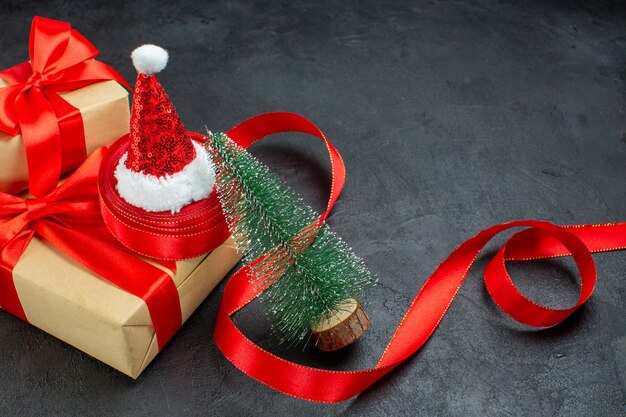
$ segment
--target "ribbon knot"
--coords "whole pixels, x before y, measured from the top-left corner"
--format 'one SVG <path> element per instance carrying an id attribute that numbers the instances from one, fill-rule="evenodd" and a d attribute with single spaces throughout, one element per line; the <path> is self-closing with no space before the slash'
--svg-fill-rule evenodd
<path id="1" fill-rule="evenodd" d="M 39 72 L 33 72 L 26 82 L 26 87 L 33 87 L 41 89 L 45 84 L 47 80 L 47 76 L 44 75 Z"/>
<path id="2" fill-rule="evenodd" d="M 26 199 L 25 202 L 29 221 L 34 221 L 42 219 L 47 217 L 50 213 L 50 208 L 48 204 L 45 199 L 41 198 Z"/>

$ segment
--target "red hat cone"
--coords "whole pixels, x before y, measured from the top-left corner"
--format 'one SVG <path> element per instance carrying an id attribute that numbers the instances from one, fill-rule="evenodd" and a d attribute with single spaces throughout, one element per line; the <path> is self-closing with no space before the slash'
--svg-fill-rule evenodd
<path id="1" fill-rule="evenodd" d="M 167 65 L 168 55 L 164 49 L 153 45 L 145 45 L 136 49 L 131 56 L 138 72 L 131 113 L 130 140 L 128 152 L 120 160 L 115 172 L 117 183 L 117 190 L 122 198 L 132 205 L 154 212 L 167 211 L 176 212 L 189 203 L 206 198 L 212 190 L 214 183 L 214 171 L 207 152 L 201 144 L 193 140 L 181 121 L 174 106 L 155 75 Z"/>

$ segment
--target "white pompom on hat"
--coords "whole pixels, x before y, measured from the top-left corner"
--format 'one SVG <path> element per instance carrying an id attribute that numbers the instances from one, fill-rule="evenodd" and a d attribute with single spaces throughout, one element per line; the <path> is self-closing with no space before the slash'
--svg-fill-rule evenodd
<path id="1" fill-rule="evenodd" d="M 132 62 L 138 73 L 149 75 L 158 73 L 164 69 L 168 63 L 169 55 L 166 50 L 158 46 L 151 44 L 145 44 L 135 49 L 131 54 Z"/>

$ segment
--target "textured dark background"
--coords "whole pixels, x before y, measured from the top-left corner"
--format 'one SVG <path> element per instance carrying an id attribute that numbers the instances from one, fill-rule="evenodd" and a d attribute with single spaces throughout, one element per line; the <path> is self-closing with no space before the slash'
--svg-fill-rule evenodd
<path id="1" fill-rule="evenodd" d="M 273 342 L 257 305 L 237 316 L 246 333 L 276 353 L 306 363 L 340 370 L 372 366 L 419 286 L 456 245 L 487 226 L 512 219 L 539 218 L 563 224 L 626 220 L 626 147 L 625 92 L 626 12 L 622 2 L 497 2 L 485 1 L 373 2 L 203 2 L 189 1 L 143 2 L 1 2 L 0 68 L 25 61 L 30 20 L 36 14 L 69 21 L 101 50 L 101 59 L 119 69 L 129 80 L 135 79 L 128 52 L 143 42 L 158 43 L 171 51 L 170 65 L 160 77 L 189 129 L 225 130 L 259 112 L 286 110 L 302 113 L 318 124 L 344 155 L 348 171 L 347 186 L 329 222 L 380 278 L 380 285 L 365 297 L 374 326 L 359 344 L 331 356 L 314 351 L 286 351 Z M 133 381 L 6 313 L 0 313 L 0 416 L 304 415 L 309 416 L 621 416 L 626 410 L 625 255 L 618 252 L 596 255 L 599 279 L 595 294 L 586 306 L 557 328 L 537 331 L 517 325 L 498 311 L 482 287 L 481 276 L 487 257 L 481 257 L 434 336 L 420 352 L 355 400 L 334 405 L 311 404 L 276 393 L 241 374 L 218 351 L 211 337 L 222 288 L 215 290 L 138 381 Z M 323 147 L 311 139 L 288 134 L 259 144 L 252 149 L 318 209 L 323 206 L 329 180 Z M 568 260 L 511 266 L 514 279 L 527 294 L 553 307 L 566 306 L 577 298 L 577 275 Z"/>

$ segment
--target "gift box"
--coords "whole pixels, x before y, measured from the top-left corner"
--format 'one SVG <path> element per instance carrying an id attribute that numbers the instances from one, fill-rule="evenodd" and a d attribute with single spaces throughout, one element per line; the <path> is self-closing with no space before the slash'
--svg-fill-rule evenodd
<path id="1" fill-rule="evenodd" d="M 66 158 L 62 171 L 66 171 L 79 165 L 85 158 L 89 154 L 99 147 L 109 145 L 129 131 L 129 112 L 128 91 L 115 81 L 98 82 L 73 91 L 57 93 L 61 98 L 71 105 L 79 110 L 82 121 L 82 125 L 84 140 L 84 150 L 75 157 Z M 12 136 L 0 130 L 0 192 L 14 194 L 28 188 L 29 176 L 25 145 L 22 133 Z M 0 77 L 0 89 L 9 85 Z"/>
<path id="2" fill-rule="evenodd" d="M 114 238 L 104 223 L 100 211 L 97 177 L 106 149 L 100 147 L 73 173 L 52 192 L 42 197 L 31 198 L 0 193 L 0 308 L 24 320 L 133 378 L 139 375 L 204 299 L 240 259 L 234 244 L 214 235 L 214 249 L 207 255 L 180 261 L 159 261 L 140 258 Z"/>
<path id="3" fill-rule="evenodd" d="M 67 23 L 35 16 L 31 29 L 28 61 L 0 71 L 0 192 L 15 193 L 27 188 L 35 196 L 43 195 L 55 188 L 62 174 L 79 166 L 93 150 L 101 146 L 108 145 L 129 131 L 129 112 L 128 95 L 122 86 L 129 87 L 125 80 L 109 66 L 94 59 L 98 54 L 98 50 Z"/>
<path id="4" fill-rule="evenodd" d="M 154 329 L 146 303 L 141 299 L 100 278 L 90 270 L 68 258 L 44 241 L 33 238 L 13 270 L 13 280 L 24 311 L 31 324 L 133 378 L 137 377 L 155 357 L 159 351 Z M 176 262 L 176 273 L 163 268 L 171 276 L 179 296 L 183 323 L 240 259 L 233 243 L 229 240 L 207 255 L 188 260 Z"/>

